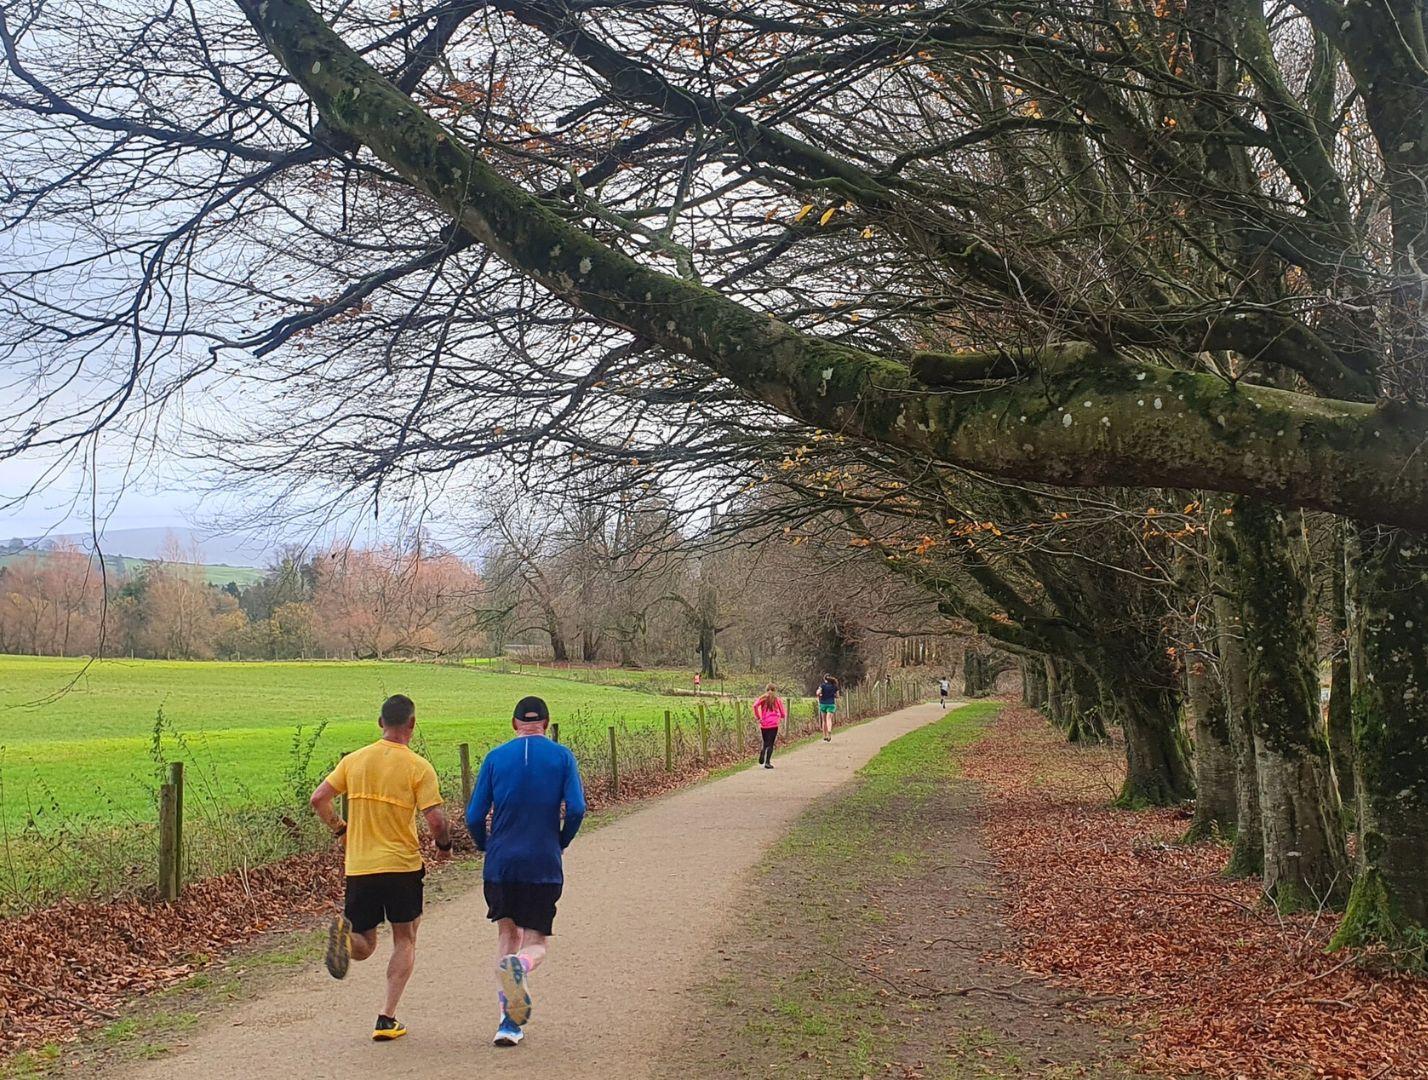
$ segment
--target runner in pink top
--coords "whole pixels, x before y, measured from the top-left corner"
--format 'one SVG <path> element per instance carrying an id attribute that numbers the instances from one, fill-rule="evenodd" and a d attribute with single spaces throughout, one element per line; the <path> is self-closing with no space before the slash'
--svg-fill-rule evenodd
<path id="1" fill-rule="evenodd" d="M 754 715 L 759 724 L 762 738 L 762 747 L 758 761 L 767 769 L 773 768 L 771 761 L 773 750 L 780 725 L 787 717 L 787 709 L 782 700 L 777 696 L 775 685 L 771 683 L 766 686 L 766 691 L 753 705 Z"/>

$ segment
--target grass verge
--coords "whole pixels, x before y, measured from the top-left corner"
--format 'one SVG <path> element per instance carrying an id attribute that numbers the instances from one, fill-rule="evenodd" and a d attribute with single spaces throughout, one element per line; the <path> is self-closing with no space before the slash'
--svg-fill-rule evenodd
<path id="1" fill-rule="evenodd" d="M 764 912 L 752 937 L 747 922 L 721 946 L 718 965 L 706 972 L 698 995 L 701 1005 L 685 1037 L 666 1061 L 663 1076 L 782 1077 L 859 1080 L 876 1077 L 919 1078 L 1122 1076 L 1116 1042 L 1056 1014 L 1056 995 L 983 958 L 999 936 L 1000 900 L 978 838 L 974 786 L 959 781 L 961 758 L 1002 706 L 978 702 L 953 710 L 945 718 L 894 741 L 861 770 L 853 784 L 814 805 L 767 857 L 739 910 Z"/>

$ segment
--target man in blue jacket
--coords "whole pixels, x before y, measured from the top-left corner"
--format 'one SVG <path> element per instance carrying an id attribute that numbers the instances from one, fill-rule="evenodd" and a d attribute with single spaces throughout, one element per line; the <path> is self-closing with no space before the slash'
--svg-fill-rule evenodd
<path id="1" fill-rule="evenodd" d="M 544 700 L 528 696 L 517 703 L 512 723 L 517 737 L 490 751 L 482 762 L 465 820 L 477 848 L 485 853 L 483 879 L 489 919 L 497 923 L 500 955 L 497 971 L 502 1016 L 493 1044 L 515 1047 L 521 1040 L 532 1009 L 528 975 L 544 961 L 563 884 L 562 852 L 576 835 L 587 808 L 574 754 L 546 737 L 550 714 Z"/>

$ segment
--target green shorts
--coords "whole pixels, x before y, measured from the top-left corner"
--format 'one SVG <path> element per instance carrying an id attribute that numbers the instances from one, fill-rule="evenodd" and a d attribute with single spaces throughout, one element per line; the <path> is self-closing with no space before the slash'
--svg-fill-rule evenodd
<path id="1" fill-rule="evenodd" d="M 825 704 L 819 703 L 819 712 L 825 714 L 831 714 L 837 712 L 837 707 L 836 703 Z"/>

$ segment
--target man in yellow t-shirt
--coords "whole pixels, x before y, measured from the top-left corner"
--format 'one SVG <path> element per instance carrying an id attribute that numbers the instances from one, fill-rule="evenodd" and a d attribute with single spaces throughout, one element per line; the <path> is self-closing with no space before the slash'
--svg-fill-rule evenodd
<path id="1" fill-rule="evenodd" d="M 344 757 L 311 796 L 312 809 L 345 846 L 346 895 L 344 913 L 333 918 L 326 958 L 327 970 L 338 980 L 346 975 L 350 960 L 365 960 L 376 950 L 377 928 L 384 920 L 392 925 L 393 950 L 387 971 L 385 1006 L 373 1029 L 374 1040 L 395 1040 L 407 1032 L 396 1018 L 397 1005 L 414 968 L 416 934 L 423 908 L 424 865 L 419 848 L 416 817 L 423 814 L 435 839 L 439 858 L 447 857 L 453 846 L 435 771 L 430 763 L 410 749 L 416 718 L 414 703 L 405 695 L 395 695 L 384 701 L 380 717 L 382 739 Z M 333 807 L 335 796 L 347 794 L 349 821 L 343 821 Z"/>

